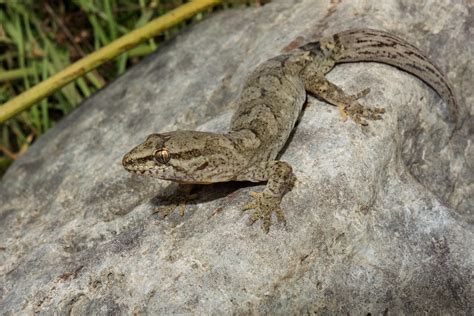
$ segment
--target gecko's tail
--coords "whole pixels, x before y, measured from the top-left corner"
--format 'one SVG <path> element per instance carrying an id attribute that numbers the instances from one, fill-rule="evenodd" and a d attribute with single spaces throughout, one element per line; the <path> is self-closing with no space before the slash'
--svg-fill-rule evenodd
<path id="1" fill-rule="evenodd" d="M 336 63 L 371 61 L 392 65 L 416 76 L 434 89 L 446 102 L 448 106 L 449 120 L 453 122 L 458 122 L 458 104 L 452 88 L 447 78 L 438 67 L 429 60 L 419 49 L 400 38 L 391 34 L 381 31 L 369 29 L 355 29 L 342 32 L 337 34 L 332 37 L 336 54 L 335 59 Z"/>

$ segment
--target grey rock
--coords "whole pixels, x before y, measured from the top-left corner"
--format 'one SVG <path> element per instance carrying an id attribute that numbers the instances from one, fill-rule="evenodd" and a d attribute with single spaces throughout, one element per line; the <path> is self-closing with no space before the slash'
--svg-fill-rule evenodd
<path id="1" fill-rule="evenodd" d="M 91 98 L 34 144 L 27 154 L 12 165 L 0 184 L 0 314 L 132 314 L 230 314 L 291 313 L 348 314 L 473 314 L 474 221 L 473 72 L 473 6 L 467 2 L 405 1 L 304 1 L 274 1 L 264 6 L 218 13 L 191 28 Z M 197 187 L 198 200 L 189 206 L 183 218 L 175 212 L 164 220 L 152 212 L 161 202 L 160 196 L 173 193 L 175 184 L 131 175 L 121 168 L 121 156 L 149 133 L 179 129 L 225 130 L 234 108 L 233 101 L 246 75 L 259 63 L 282 52 L 298 36 L 313 38 L 356 27 L 370 27 L 394 32 L 422 49 L 445 70 L 453 83 L 463 111 L 463 125 L 457 130 L 446 123 L 444 102 L 420 80 L 389 66 L 372 63 L 339 65 L 329 74 L 329 78 L 352 93 L 371 86 L 371 93 L 362 101 L 388 109 L 383 119 L 363 129 L 348 121 L 342 122 L 336 108 L 309 97 L 306 110 L 281 159 L 292 164 L 299 181 L 283 201 L 288 223 L 286 227 L 275 223 L 267 235 L 256 225 L 246 226 L 247 214 L 240 212 L 249 192 L 263 187 L 235 183 Z"/>

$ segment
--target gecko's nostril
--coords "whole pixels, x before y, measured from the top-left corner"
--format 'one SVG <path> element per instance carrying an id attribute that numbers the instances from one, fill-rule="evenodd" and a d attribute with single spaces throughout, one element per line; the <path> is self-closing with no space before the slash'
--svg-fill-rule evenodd
<path id="1" fill-rule="evenodd" d="M 130 164 L 131 160 L 129 156 L 129 154 L 125 154 L 122 160 L 122 164 L 127 170 Z"/>

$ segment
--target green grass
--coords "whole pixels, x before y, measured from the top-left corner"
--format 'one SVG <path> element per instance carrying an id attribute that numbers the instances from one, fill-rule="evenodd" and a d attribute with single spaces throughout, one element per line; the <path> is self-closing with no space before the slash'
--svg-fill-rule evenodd
<path id="1" fill-rule="evenodd" d="M 5 102 L 61 70 L 70 64 L 138 27 L 186 2 L 181 0 L 53 0 L 0 0 L 0 104 Z M 31 143 L 95 91 L 125 71 L 130 66 L 137 63 L 142 57 L 154 51 L 158 46 L 195 21 L 202 19 L 203 14 L 199 14 L 191 20 L 167 30 L 158 37 L 136 47 L 66 86 L 49 97 L 39 102 L 32 107 L 0 125 L 0 177 L 11 163 L 27 150 Z M 256 1 L 233 0 L 221 5 L 219 9 L 230 7 Z"/>

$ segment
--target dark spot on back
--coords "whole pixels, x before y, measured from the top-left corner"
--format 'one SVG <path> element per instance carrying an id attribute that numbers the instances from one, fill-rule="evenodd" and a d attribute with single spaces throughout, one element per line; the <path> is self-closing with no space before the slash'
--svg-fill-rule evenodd
<path id="1" fill-rule="evenodd" d="M 196 169 L 198 170 L 203 170 L 204 169 L 209 165 L 208 162 L 205 162 Z"/>

